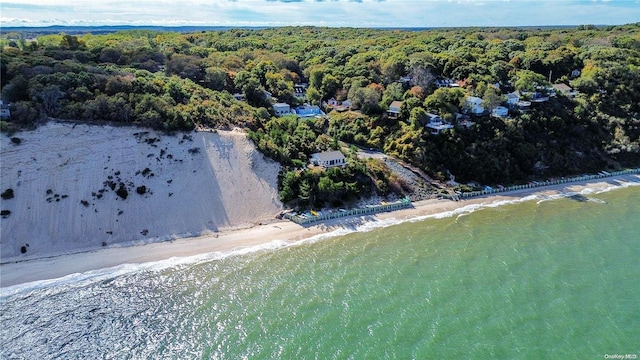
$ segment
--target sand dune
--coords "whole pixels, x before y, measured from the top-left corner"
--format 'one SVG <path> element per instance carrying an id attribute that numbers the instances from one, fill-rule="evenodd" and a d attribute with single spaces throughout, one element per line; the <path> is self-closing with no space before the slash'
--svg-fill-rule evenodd
<path id="1" fill-rule="evenodd" d="M 276 187 L 279 165 L 264 158 L 241 131 L 193 132 L 168 135 L 148 129 L 51 122 L 34 130 L 17 133 L 11 136 L 20 139 L 19 145 L 4 135 L 1 140 L 1 192 L 12 189 L 15 197 L 1 200 L 1 209 L 11 211 L 1 219 L 1 263 L 10 262 L 107 247 L 117 244 L 140 244 L 246 227 L 270 220 L 282 209 Z"/>

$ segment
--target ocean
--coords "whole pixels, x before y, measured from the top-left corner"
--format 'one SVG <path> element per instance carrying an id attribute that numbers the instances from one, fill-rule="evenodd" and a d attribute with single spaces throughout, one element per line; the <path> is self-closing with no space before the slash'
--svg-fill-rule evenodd
<path id="1" fill-rule="evenodd" d="M 0 300 L 0 359 L 433 359 L 440 358 L 489 359 L 605 359 L 617 355 L 633 359 L 640 355 L 640 186 L 597 193 L 587 191 L 573 196 L 530 197 L 523 201 L 453 213 L 290 244 L 170 263 L 164 262 L 116 268 L 39 283 L 4 288 Z"/>

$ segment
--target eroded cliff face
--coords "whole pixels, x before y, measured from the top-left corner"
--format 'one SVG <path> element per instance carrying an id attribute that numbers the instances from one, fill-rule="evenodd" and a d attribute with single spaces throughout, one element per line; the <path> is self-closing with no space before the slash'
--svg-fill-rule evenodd
<path id="1" fill-rule="evenodd" d="M 13 193 L 13 197 L 3 196 L 1 203 L 1 258 L 2 262 L 87 250 L 113 245 L 159 241 L 249 226 L 272 219 L 282 209 L 277 190 L 278 164 L 264 158 L 241 131 L 192 132 L 169 135 L 147 129 L 50 122 L 32 131 L 25 131 L 1 138 L 1 191 Z"/>

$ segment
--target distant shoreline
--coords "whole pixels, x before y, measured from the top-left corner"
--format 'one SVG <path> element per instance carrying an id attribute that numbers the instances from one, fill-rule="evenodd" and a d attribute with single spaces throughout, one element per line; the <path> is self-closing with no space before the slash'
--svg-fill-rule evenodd
<path id="1" fill-rule="evenodd" d="M 483 206 L 503 204 L 520 201 L 532 195 L 549 196 L 549 195 L 579 193 L 586 189 L 601 191 L 630 184 L 640 184 L 640 174 L 628 174 L 596 179 L 532 188 L 527 188 L 504 193 L 480 196 L 458 202 L 447 200 L 424 200 L 413 203 L 413 207 L 394 211 L 362 216 L 356 216 L 325 221 L 306 226 L 302 226 L 286 220 L 264 224 L 245 229 L 224 231 L 218 234 L 186 238 L 135 246 L 117 246 L 90 251 L 16 262 L 0 264 L 0 287 L 4 289 L 16 285 L 59 278 L 74 274 L 115 267 L 127 264 L 139 264 L 215 253 L 219 253 L 265 246 L 276 241 L 283 246 L 314 237 L 340 230 L 357 231 L 360 226 L 371 223 L 382 222 L 381 226 L 461 210 L 468 206 Z"/>
<path id="2" fill-rule="evenodd" d="M 91 33 L 92 34 L 104 34 L 132 30 L 144 30 L 164 32 L 174 32 L 185 33 L 205 31 L 252 30 L 262 30 L 276 28 L 287 28 L 289 27 L 300 28 L 308 27 L 313 28 L 334 28 L 337 26 L 276 25 L 254 26 L 236 26 L 232 25 L 224 26 L 209 26 L 187 25 L 165 26 L 143 25 L 96 25 L 78 26 L 56 25 L 34 26 L 10 26 L 2 28 L 3 32 L 23 32 L 43 34 L 58 34 L 62 32 L 74 35 Z M 447 29 L 462 29 L 485 28 L 508 29 L 569 29 L 583 24 L 576 24 L 574 25 L 542 25 L 538 26 L 534 25 L 520 26 L 453 26 L 415 27 L 355 27 L 362 29 L 400 31 L 421 31 Z M 617 26 L 608 24 L 593 25 L 596 27 Z"/>

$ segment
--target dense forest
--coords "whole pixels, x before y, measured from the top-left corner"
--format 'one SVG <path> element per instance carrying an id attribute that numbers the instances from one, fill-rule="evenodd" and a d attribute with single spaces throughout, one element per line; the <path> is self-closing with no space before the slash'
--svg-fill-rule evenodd
<path id="1" fill-rule="evenodd" d="M 0 40 L 2 101 L 12 114 L 1 121 L 3 132 L 33 126 L 48 118 L 141 125 L 169 131 L 188 131 L 197 128 L 244 127 L 261 151 L 284 165 L 280 181 L 281 200 L 302 205 L 338 205 L 346 199 L 375 194 L 403 193 L 412 190 L 380 161 L 357 159 L 355 146 L 377 149 L 413 165 L 436 179 L 445 180 L 453 174 L 458 182 L 474 181 L 484 184 L 515 183 L 543 178 L 640 165 L 640 23 L 621 26 L 558 28 L 482 28 L 406 30 L 300 27 L 206 31 L 188 33 L 145 30 L 128 30 L 105 34 L 44 34 L 29 37 L 21 32 L 3 32 Z M 324 170 L 305 167 L 311 153 L 340 148 L 347 157 L 347 166 Z M 319 106 L 327 116 L 306 118 L 293 115 L 276 117 L 272 106 L 276 101 L 293 107 L 306 103 Z M 436 133 L 426 126 L 436 114 L 447 127 Z M 468 97 L 481 99 L 481 112 L 473 109 Z M 490 110 L 505 105 L 509 113 L 497 116 Z M 519 102 L 508 105 L 508 94 L 518 94 Z M 296 97 L 295 88 L 303 86 L 306 97 Z M 331 106 L 349 100 L 348 109 Z M 392 104 L 401 104 L 397 112 L 388 112 Z"/>

